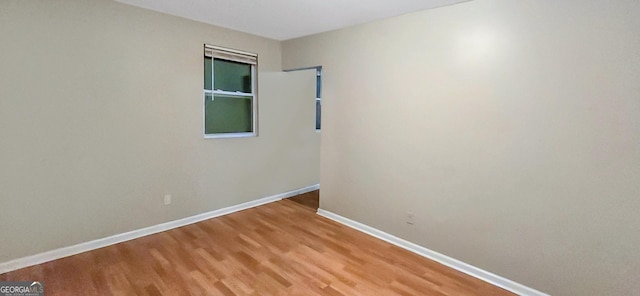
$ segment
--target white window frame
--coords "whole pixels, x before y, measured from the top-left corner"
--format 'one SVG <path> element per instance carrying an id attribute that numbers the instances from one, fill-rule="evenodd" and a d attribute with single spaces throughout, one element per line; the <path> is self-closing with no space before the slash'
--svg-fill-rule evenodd
<path id="1" fill-rule="evenodd" d="M 204 47 L 205 52 L 204 56 L 212 57 L 211 74 L 211 82 L 212 90 L 208 90 L 204 89 L 203 98 L 203 133 L 205 139 L 224 138 L 231 138 L 254 137 L 258 137 L 258 117 L 257 74 L 258 58 L 257 54 L 238 50 L 205 44 Z M 251 97 L 252 103 L 252 132 L 224 133 L 206 134 L 206 112 L 205 101 L 208 95 L 213 99 L 217 95 L 222 95 L 241 98 Z M 251 65 L 251 93 L 239 92 L 240 91 L 233 92 L 215 89 L 215 71 L 213 63 L 215 59 L 231 61 Z"/>

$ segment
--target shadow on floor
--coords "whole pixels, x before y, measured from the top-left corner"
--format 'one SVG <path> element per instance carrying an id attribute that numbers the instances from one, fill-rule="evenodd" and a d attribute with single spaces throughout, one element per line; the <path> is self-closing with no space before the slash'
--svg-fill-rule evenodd
<path id="1" fill-rule="evenodd" d="M 312 209 L 315 211 L 319 208 L 319 190 L 315 190 L 307 193 L 302 194 L 289 198 L 289 200 L 296 202 Z"/>

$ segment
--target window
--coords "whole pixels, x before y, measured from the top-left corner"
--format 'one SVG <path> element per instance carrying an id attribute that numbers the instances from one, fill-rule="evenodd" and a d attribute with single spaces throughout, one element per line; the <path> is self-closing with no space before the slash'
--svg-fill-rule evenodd
<path id="1" fill-rule="evenodd" d="M 204 54 L 204 134 L 206 138 L 234 137 L 257 136 L 257 114 L 256 77 L 257 55 L 240 51 L 207 45 L 205 45 Z"/>
<path id="2" fill-rule="evenodd" d="M 322 75 L 322 67 L 317 67 L 316 70 L 316 120 L 315 122 L 316 130 L 319 131 L 321 130 L 321 97 Z"/>

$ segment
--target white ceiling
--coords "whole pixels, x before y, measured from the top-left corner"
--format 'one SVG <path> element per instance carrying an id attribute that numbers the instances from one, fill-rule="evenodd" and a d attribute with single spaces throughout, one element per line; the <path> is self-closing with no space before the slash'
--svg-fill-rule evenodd
<path id="1" fill-rule="evenodd" d="M 470 0 L 115 0 L 120 2 L 186 18 L 257 35 L 278 40 L 285 40 L 346 27 L 353 25 L 427 9 L 465 2 Z"/>

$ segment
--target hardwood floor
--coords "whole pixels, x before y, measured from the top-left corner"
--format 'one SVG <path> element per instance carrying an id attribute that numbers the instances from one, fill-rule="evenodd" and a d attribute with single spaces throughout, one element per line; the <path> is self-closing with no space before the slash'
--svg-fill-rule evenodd
<path id="1" fill-rule="evenodd" d="M 298 203 L 306 206 L 314 210 L 314 211 L 318 209 L 319 207 L 319 190 L 316 190 L 302 194 L 290 198 L 288 199 Z"/>
<path id="2" fill-rule="evenodd" d="M 284 200 L 251 209 L 77 255 L 0 275 L 0 281 L 42 281 L 46 295 L 465 295 L 509 295 L 513 294 L 377 239 L 317 215 L 309 208 L 289 200 Z"/>

